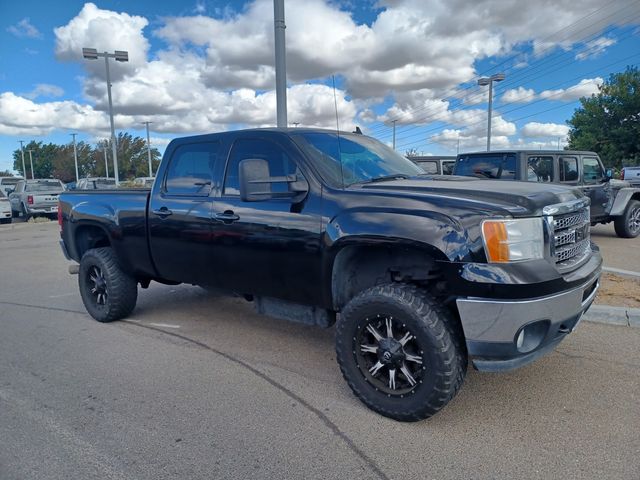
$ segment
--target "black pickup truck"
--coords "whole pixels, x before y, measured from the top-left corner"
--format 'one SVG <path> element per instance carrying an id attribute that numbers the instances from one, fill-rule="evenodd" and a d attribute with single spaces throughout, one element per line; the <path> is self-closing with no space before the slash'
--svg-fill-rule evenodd
<path id="1" fill-rule="evenodd" d="M 597 293 L 602 260 L 597 247 L 590 242 L 589 201 L 578 189 L 516 182 L 502 183 L 459 177 L 426 175 L 418 166 L 377 141 L 362 135 L 314 129 L 256 129 L 176 139 L 169 144 L 151 190 L 65 192 L 60 196 L 59 221 L 64 255 L 79 263 L 79 292 L 88 311 L 97 321 L 107 322 L 127 317 L 135 307 L 139 284 L 145 289 L 151 281 L 173 284 L 180 282 L 223 289 L 243 295 L 263 314 L 328 328 L 336 321 L 336 352 L 341 371 L 355 394 L 371 409 L 398 420 L 413 421 L 433 415 L 453 398 L 463 381 L 469 360 L 480 371 L 503 371 L 523 366 L 550 351 L 575 328 Z"/>

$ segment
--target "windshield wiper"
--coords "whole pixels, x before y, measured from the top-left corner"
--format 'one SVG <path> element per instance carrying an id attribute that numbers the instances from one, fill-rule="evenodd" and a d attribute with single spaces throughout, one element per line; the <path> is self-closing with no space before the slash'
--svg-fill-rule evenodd
<path id="1" fill-rule="evenodd" d="M 356 182 L 359 183 L 367 184 L 370 183 L 374 183 L 391 180 L 404 179 L 408 179 L 409 177 L 408 175 L 402 174 L 390 174 L 392 175 L 387 175 L 370 179 L 368 180 L 364 180 L 360 182 Z"/>

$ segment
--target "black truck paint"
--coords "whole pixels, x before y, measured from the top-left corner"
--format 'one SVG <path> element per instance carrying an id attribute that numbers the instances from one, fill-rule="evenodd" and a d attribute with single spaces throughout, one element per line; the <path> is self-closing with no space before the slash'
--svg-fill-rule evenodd
<path id="1" fill-rule="evenodd" d="M 588 200 L 580 191 L 561 186 L 486 181 L 461 177 L 424 175 L 406 159 L 397 175 L 342 185 L 334 170 L 330 171 L 308 138 L 336 144 L 341 169 L 360 169 L 356 153 L 340 151 L 365 140 L 363 136 L 308 129 L 256 129 L 175 139 L 168 146 L 151 190 L 64 192 L 60 198 L 61 245 L 67 258 L 80 262 L 80 288 L 89 311 L 99 320 L 108 321 L 123 317 L 135 306 L 135 293 L 127 286 L 133 305 L 111 316 L 100 316 L 110 305 L 90 304 L 92 290 L 100 291 L 106 304 L 121 287 L 110 283 L 110 271 L 99 255 L 111 257 L 127 282 L 147 287 L 150 281 L 192 284 L 238 292 L 255 301 L 259 312 L 328 327 L 338 315 L 337 346 L 341 370 L 356 394 L 372 409 L 398 420 L 415 420 L 432 415 L 452 398 L 464 376 L 467 358 L 480 370 L 497 371 L 521 367 L 548 351 L 573 330 L 595 297 L 602 261 L 597 248 L 589 240 Z M 487 219 L 532 219 L 542 224 L 544 235 L 543 258 L 503 263 L 488 262 L 481 225 Z M 438 403 L 430 402 L 440 363 L 455 365 L 449 394 Z M 267 159 L 272 183 L 247 180 L 251 159 Z M 430 348 L 454 352 L 447 362 L 425 350 Z M 370 150 L 385 155 L 397 155 L 369 139 Z M 246 190 L 264 187 L 269 193 L 259 193 L 249 202 Z M 444 333 L 451 339 L 446 346 L 437 343 Z M 196 163 L 186 166 L 190 154 Z M 238 161 L 243 172 L 238 179 Z"/>

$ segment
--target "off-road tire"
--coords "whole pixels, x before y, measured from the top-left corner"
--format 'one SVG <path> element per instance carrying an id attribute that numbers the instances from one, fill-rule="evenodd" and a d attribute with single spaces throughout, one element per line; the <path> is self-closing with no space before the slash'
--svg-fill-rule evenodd
<path id="1" fill-rule="evenodd" d="M 28 211 L 23 203 L 21 207 L 22 211 L 22 214 L 25 222 L 28 222 L 32 215 L 28 213 Z"/>
<path id="2" fill-rule="evenodd" d="M 118 264 L 113 250 L 108 247 L 87 250 L 82 257 L 79 269 L 78 280 L 80 293 L 85 307 L 90 315 L 99 322 L 109 322 L 122 319 L 128 316 L 135 307 L 137 299 L 137 283 L 135 279 L 122 271 Z M 106 285 L 104 304 L 99 304 L 92 290 L 94 286 L 90 278 L 90 274 L 95 271 L 94 266 L 99 269 Z"/>
<path id="3" fill-rule="evenodd" d="M 640 216 L 640 201 L 636 200 L 630 200 L 627 205 L 624 212 L 621 216 L 615 217 L 614 224 L 614 228 L 617 235 L 622 238 L 636 238 L 640 233 L 640 228 L 637 223 Z M 634 225 L 630 224 L 634 223 Z"/>
<path id="4" fill-rule="evenodd" d="M 12 214 L 12 218 L 19 218 L 20 214 L 20 212 L 18 211 L 16 211 L 12 209 L 11 212 Z"/>
<path id="5" fill-rule="evenodd" d="M 385 416 L 401 421 L 418 421 L 434 415 L 452 400 L 463 383 L 467 367 L 467 355 L 461 328 L 453 315 L 428 293 L 412 285 L 393 283 L 367 289 L 353 298 L 342 311 L 336 326 L 336 350 L 338 363 L 345 379 L 356 396 L 371 409 Z M 358 364 L 356 352 L 360 346 L 356 340 L 362 327 L 371 317 L 378 315 L 390 315 L 402 322 L 424 349 L 422 379 L 412 392 L 402 396 L 393 396 L 378 389 L 365 375 Z"/>

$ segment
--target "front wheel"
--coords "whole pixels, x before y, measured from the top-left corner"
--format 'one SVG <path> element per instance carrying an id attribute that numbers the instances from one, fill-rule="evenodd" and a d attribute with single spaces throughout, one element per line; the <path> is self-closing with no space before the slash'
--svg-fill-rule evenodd
<path id="1" fill-rule="evenodd" d="M 121 270 L 117 262 L 113 250 L 109 247 L 90 249 L 83 254 L 80 264 L 78 279 L 81 296 L 86 309 L 93 318 L 100 322 L 109 322 L 127 317 L 135 307 L 137 299 L 137 284 L 136 280 Z"/>
<path id="2" fill-rule="evenodd" d="M 615 218 L 614 223 L 614 228 L 617 235 L 622 238 L 636 238 L 640 233 L 640 201 L 636 200 L 630 200 L 627 205 L 624 212 L 621 216 Z"/>
<path id="3" fill-rule="evenodd" d="M 454 321 L 449 312 L 427 293 L 411 285 L 397 284 L 389 284 L 370 288 L 360 293 L 348 303 L 341 313 L 336 330 L 336 345 L 337 359 L 344 377 L 357 397 L 373 410 L 385 416 L 402 421 L 417 421 L 432 416 L 445 406 L 456 394 L 463 382 L 467 366 L 467 359 L 461 334 L 455 331 Z"/>
<path id="4" fill-rule="evenodd" d="M 2 218 L 4 219 L 0 219 L 0 224 L 7 224 L 11 223 L 12 219 L 10 218 Z"/>

